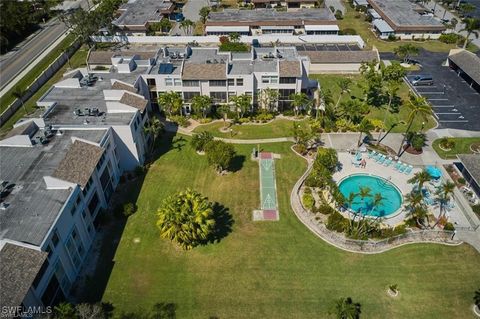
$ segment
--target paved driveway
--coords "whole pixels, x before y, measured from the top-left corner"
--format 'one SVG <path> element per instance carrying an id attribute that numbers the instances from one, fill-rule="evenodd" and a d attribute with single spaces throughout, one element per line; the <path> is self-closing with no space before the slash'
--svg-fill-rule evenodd
<path id="1" fill-rule="evenodd" d="M 414 89 L 421 95 L 428 99 L 432 106 L 440 129 L 445 128 L 449 128 L 480 131 L 480 94 L 474 90 L 460 77 L 452 70 L 449 67 L 441 65 L 447 60 L 448 53 L 434 53 L 426 51 L 422 51 L 419 56 L 414 58 L 421 63 L 422 67 L 421 71 L 414 71 L 409 73 L 409 75 L 420 74 L 429 74 L 433 76 L 434 84 L 430 86 L 415 86 Z M 388 53 L 382 54 L 382 58 L 389 59 L 393 59 L 395 55 Z"/>
<path id="2" fill-rule="evenodd" d="M 201 8 L 206 6 L 210 6 L 209 0 L 188 0 L 186 4 L 182 7 L 182 12 L 185 18 L 194 22 L 196 22 L 200 20 L 199 12 Z M 173 35 L 193 35 L 191 34 L 186 34 L 186 30 L 180 28 L 180 23 L 175 23 L 174 27 L 171 29 L 170 34 Z M 194 28 L 192 27 L 192 33 Z"/>

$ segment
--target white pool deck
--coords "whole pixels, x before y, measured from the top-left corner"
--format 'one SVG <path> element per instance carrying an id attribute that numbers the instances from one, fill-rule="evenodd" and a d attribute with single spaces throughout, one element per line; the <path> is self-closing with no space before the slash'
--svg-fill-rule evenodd
<path id="1" fill-rule="evenodd" d="M 407 182 L 415 173 L 421 171 L 424 167 L 415 166 L 410 174 L 401 173 L 393 168 L 394 163 L 387 167 L 381 164 L 377 163 L 372 159 L 368 158 L 367 153 L 363 153 L 363 157 L 367 163 L 365 168 L 355 167 L 352 163 L 352 159 L 354 156 L 345 152 L 339 152 L 338 157 L 339 161 L 342 165 L 341 169 L 333 175 L 334 180 L 338 182 L 349 175 L 356 174 L 369 174 L 378 176 L 390 180 L 401 192 L 403 196 L 407 195 L 412 189 L 413 185 Z M 456 227 L 469 227 L 470 224 L 462 212 L 459 209 L 455 203 L 455 207 L 448 212 L 447 215 L 450 221 L 455 224 Z M 393 217 L 386 218 L 382 221 L 387 225 L 394 226 L 400 224 L 405 218 L 406 213 L 403 204 L 397 213 L 392 214 Z M 428 206 L 429 210 L 436 216 L 440 214 L 438 206 Z M 432 195 L 434 192 L 434 187 L 428 184 L 425 187 L 430 188 Z"/>

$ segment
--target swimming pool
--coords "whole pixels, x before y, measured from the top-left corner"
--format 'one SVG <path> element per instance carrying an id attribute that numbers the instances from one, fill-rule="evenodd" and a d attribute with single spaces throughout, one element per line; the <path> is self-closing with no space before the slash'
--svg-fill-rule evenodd
<path id="1" fill-rule="evenodd" d="M 356 195 L 350 209 L 356 212 L 362 213 L 364 215 L 379 217 L 388 217 L 396 212 L 402 206 L 402 195 L 398 188 L 389 181 L 383 178 L 374 175 L 356 174 L 347 177 L 340 181 L 339 186 L 340 191 L 344 196 L 345 198 L 349 198 L 350 193 L 358 194 L 361 186 L 370 188 L 371 197 L 367 197 L 363 199 L 360 196 Z M 373 208 L 373 197 L 379 192 L 384 198 L 380 204 Z"/>

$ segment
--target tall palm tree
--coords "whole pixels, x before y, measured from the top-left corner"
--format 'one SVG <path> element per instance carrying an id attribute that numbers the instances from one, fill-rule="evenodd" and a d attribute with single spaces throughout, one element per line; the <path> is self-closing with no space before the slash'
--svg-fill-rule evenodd
<path id="1" fill-rule="evenodd" d="M 245 94 L 240 94 L 229 99 L 234 103 L 238 118 L 242 118 L 248 110 L 251 105 L 251 97 Z"/>
<path id="2" fill-rule="evenodd" d="M 429 174 L 425 169 L 421 171 L 414 174 L 414 176 L 408 180 L 408 183 L 413 184 L 414 184 L 418 183 L 418 189 L 417 191 L 421 192 L 423 187 L 424 183 L 429 182 L 432 178 L 430 174 Z"/>
<path id="3" fill-rule="evenodd" d="M 463 29 L 459 31 L 462 32 L 464 31 L 467 32 L 464 43 L 463 47 L 464 49 L 467 47 L 469 40 L 470 35 L 474 34 L 473 35 L 478 39 L 479 35 L 480 23 L 480 19 L 476 18 L 467 18 L 463 20 L 463 21 L 465 25 Z"/>
<path id="4" fill-rule="evenodd" d="M 354 303 L 352 299 L 353 298 L 348 297 L 346 298 L 341 298 L 336 301 L 335 306 L 335 310 L 337 319 L 356 319 L 360 318 L 361 311 L 361 307 L 360 303 Z"/>
<path id="5" fill-rule="evenodd" d="M 186 190 L 170 196 L 165 199 L 157 213 L 158 218 L 157 222 L 157 226 L 160 230 L 160 234 L 162 238 L 167 238 L 178 243 L 183 249 L 188 250 L 204 242 L 213 231 L 215 227 L 215 222 L 213 208 L 213 204 L 199 193 L 190 189 Z"/>
<path id="6" fill-rule="evenodd" d="M 333 100 L 332 95 L 330 90 L 321 90 L 320 88 L 319 93 L 319 100 L 316 106 L 316 112 L 315 116 L 317 120 L 320 113 L 320 110 L 325 111 L 327 107 L 327 106 L 331 106 L 333 104 Z"/>
<path id="7" fill-rule="evenodd" d="M 292 101 L 291 103 L 294 108 L 294 112 L 295 116 L 297 116 L 301 108 L 306 106 L 311 102 L 306 94 L 302 92 L 298 93 L 292 93 L 289 97 Z"/>
<path id="8" fill-rule="evenodd" d="M 375 193 L 373 197 L 372 205 L 371 210 L 372 213 L 373 211 L 373 210 L 382 204 L 387 198 L 382 196 L 382 194 L 380 193 Z"/>
<path id="9" fill-rule="evenodd" d="M 400 155 L 404 144 L 406 140 L 407 136 L 416 117 L 419 116 L 426 121 L 428 121 L 428 116 L 432 114 L 433 112 L 431 107 L 428 103 L 426 99 L 422 97 L 417 97 L 410 94 L 409 102 L 405 105 L 409 109 L 409 113 L 407 121 L 407 128 L 405 134 L 403 138 L 397 155 Z"/>
<path id="10" fill-rule="evenodd" d="M 357 125 L 363 120 L 364 116 L 368 113 L 369 109 L 368 105 L 364 103 L 357 99 L 350 99 L 347 101 L 343 101 L 340 105 L 339 109 L 337 110 L 337 114 L 346 119 Z"/>
<path id="11" fill-rule="evenodd" d="M 453 194 L 455 188 L 455 184 L 449 181 L 448 181 L 444 183 L 438 188 L 438 189 L 436 193 L 436 199 L 438 200 L 440 208 L 440 213 L 434 226 L 434 228 L 445 215 L 447 206 L 451 199 L 451 195 Z"/>
<path id="12" fill-rule="evenodd" d="M 179 92 L 169 91 L 171 92 L 164 92 L 159 95 L 158 100 L 159 105 L 161 105 L 165 112 L 170 116 L 174 115 L 175 114 L 182 114 L 181 109 L 183 105 L 183 101 L 181 96 Z"/>
<path id="13" fill-rule="evenodd" d="M 12 94 L 14 97 L 20 101 L 21 105 L 24 110 L 25 114 L 27 114 L 27 112 L 23 99 L 24 96 L 28 91 L 19 86 L 16 86 L 13 91 Z"/>
<path id="14" fill-rule="evenodd" d="M 188 19 L 184 19 L 180 24 L 180 28 L 184 29 L 185 33 L 189 35 L 191 34 L 192 27 L 194 26 L 194 22 Z"/>
<path id="15" fill-rule="evenodd" d="M 337 84 L 340 89 L 340 94 L 338 99 L 335 105 L 335 108 L 337 108 L 339 104 L 344 93 L 346 93 L 350 92 L 350 87 L 352 83 L 352 80 L 348 78 L 341 78 L 337 83 Z"/>
<path id="16" fill-rule="evenodd" d="M 361 199 L 363 203 L 367 197 L 372 197 L 371 190 L 371 188 L 367 186 L 361 186 L 359 189 L 359 193 L 358 191 L 357 196 L 359 196 Z"/>
<path id="17" fill-rule="evenodd" d="M 357 127 L 358 133 L 359 131 L 359 136 L 357 144 L 360 147 L 363 142 L 362 143 L 362 138 L 363 134 L 368 135 L 366 136 L 371 137 L 371 133 L 370 132 L 374 129 L 374 125 L 372 123 L 368 118 L 364 118 Z"/>
<path id="18" fill-rule="evenodd" d="M 354 203 L 355 199 L 357 196 L 358 195 L 353 192 L 350 192 L 348 197 L 345 198 L 345 205 L 349 208 L 351 209 Z"/>
<path id="19" fill-rule="evenodd" d="M 144 127 L 144 134 L 149 135 L 147 134 L 151 134 L 152 138 L 151 150 L 152 152 L 155 146 L 157 138 L 164 129 L 164 125 L 163 124 L 158 118 L 155 117 L 151 120 L 149 125 Z"/>
<path id="20" fill-rule="evenodd" d="M 423 201 L 423 197 L 421 192 L 417 191 L 413 191 L 408 193 L 405 199 L 407 211 L 407 217 L 414 219 L 416 223 L 420 228 L 424 228 L 424 220 L 428 217 L 428 213 L 425 205 Z"/>

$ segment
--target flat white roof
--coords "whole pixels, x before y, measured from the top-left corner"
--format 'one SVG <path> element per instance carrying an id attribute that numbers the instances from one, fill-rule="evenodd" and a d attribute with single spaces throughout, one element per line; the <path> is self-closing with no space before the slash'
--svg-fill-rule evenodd
<path id="1" fill-rule="evenodd" d="M 384 33 L 393 33 L 394 31 L 388 24 L 387 22 L 381 19 L 377 19 L 373 21 L 373 25 L 377 28 L 379 32 Z"/>
<path id="2" fill-rule="evenodd" d="M 372 17 L 374 19 L 381 19 L 381 17 L 376 10 L 373 9 L 369 9 L 368 12 Z"/>
<path id="3" fill-rule="evenodd" d="M 338 26 L 336 25 L 306 25 L 305 28 L 306 31 L 338 31 L 340 30 Z"/>
<path id="4" fill-rule="evenodd" d="M 354 0 L 354 3 L 357 5 L 367 6 L 368 4 L 367 0 Z"/>
<path id="5" fill-rule="evenodd" d="M 206 32 L 248 32 L 250 31 L 250 27 L 248 26 L 206 26 Z"/>

